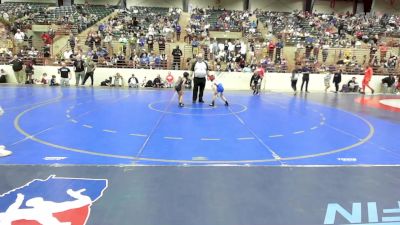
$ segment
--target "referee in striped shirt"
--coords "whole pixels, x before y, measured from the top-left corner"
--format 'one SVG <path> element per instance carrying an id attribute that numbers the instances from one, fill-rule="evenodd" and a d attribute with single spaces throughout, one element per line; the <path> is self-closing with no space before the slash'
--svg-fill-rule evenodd
<path id="1" fill-rule="evenodd" d="M 191 70 L 191 77 L 193 77 L 194 75 L 193 82 L 194 82 L 193 95 L 192 99 L 194 104 L 197 100 L 197 96 L 198 98 L 200 103 L 204 103 L 203 98 L 204 89 L 206 84 L 206 78 L 209 74 L 209 70 L 208 65 L 203 59 L 203 55 L 198 53 L 196 63 L 193 63 Z"/>

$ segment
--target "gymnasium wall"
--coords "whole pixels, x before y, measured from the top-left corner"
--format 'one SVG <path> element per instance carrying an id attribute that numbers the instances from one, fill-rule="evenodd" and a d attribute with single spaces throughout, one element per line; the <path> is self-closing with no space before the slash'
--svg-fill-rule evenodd
<path id="1" fill-rule="evenodd" d="M 164 79 L 170 71 L 176 80 L 178 76 L 182 76 L 184 71 L 153 70 L 128 69 L 102 68 L 97 68 L 94 74 L 95 82 L 95 86 L 100 85 L 100 82 L 113 75 L 118 71 L 124 78 L 125 86 L 128 79 L 133 72 L 141 83 L 145 76 L 148 79 L 154 79 L 159 74 Z M 210 74 L 215 74 L 218 81 L 222 82 L 226 90 L 249 90 L 249 84 L 252 73 L 224 72 L 218 75 L 215 71 Z M 282 74 L 284 73 L 267 73 L 263 81 L 262 88 L 266 90 L 279 91 L 291 91 L 290 73 Z M 315 92 L 324 92 L 324 75 L 318 74 L 311 74 L 310 77 L 309 90 Z M 46 66 L 35 66 L 35 78 L 40 79 L 42 74 L 45 72 L 50 76 L 55 74 L 59 78 L 56 70 L 60 67 Z M 374 76 L 370 84 L 374 88 L 379 92 L 382 76 Z M 7 66 L 1 65 L 0 69 L 4 69 L 10 76 L 11 82 L 15 83 L 15 78 L 11 66 Z M 347 83 L 354 75 L 342 75 L 342 84 Z M 363 76 L 357 74 L 357 82 L 361 83 Z M 74 73 L 70 84 L 75 84 Z M 298 87 L 300 86 L 301 78 L 298 83 Z M 206 88 L 210 88 L 208 84 Z"/>
<path id="2" fill-rule="evenodd" d="M 335 6 L 335 8 L 331 8 L 330 5 L 330 1 L 322 0 L 315 0 L 314 7 L 314 11 L 326 13 L 330 13 L 334 12 L 339 13 L 344 13 L 348 11 L 351 13 L 352 13 L 353 9 L 353 3 L 351 0 L 350 2 L 346 1 L 336 1 Z"/>
<path id="3" fill-rule="evenodd" d="M 275 11 L 290 12 L 297 9 L 298 10 L 302 10 L 303 8 L 304 0 L 267 0 L 269 1 L 263 0 L 250 0 L 250 8 L 251 10 L 260 9 L 272 11 Z"/>

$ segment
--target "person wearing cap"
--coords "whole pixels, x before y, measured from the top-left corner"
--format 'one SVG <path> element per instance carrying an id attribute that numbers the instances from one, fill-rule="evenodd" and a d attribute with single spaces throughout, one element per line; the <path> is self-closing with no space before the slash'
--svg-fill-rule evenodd
<path id="1" fill-rule="evenodd" d="M 203 55 L 202 54 L 198 54 L 196 58 L 198 59 L 192 64 L 191 73 L 191 77 L 194 77 L 193 81 L 194 81 L 193 95 L 192 98 L 194 104 L 197 100 L 198 97 L 200 103 L 204 103 L 203 98 L 204 89 L 206 84 L 206 78 L 209 74 L 209 70 L 208 65 L 203 59 Z"/>

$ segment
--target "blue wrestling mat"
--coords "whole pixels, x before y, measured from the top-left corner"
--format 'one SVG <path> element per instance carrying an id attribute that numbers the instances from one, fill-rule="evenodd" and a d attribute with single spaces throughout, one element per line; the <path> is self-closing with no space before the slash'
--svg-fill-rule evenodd
<path id="1" fill-rule="evenodd" d="M 191 104 L 191 91 L 186 92 L 184 96 L 186 104 L 184 108 L 179 108 L 176 94 L 172 89 L 162 90 L 151 89 L 147 90 L 107 88 L 54 88 L 2 86 L 0 90 L 0 104 L 6 113 L 0 117 L 0 145 L 4 145 L 13 152 L 12 156 L 0 158 L 0 164 L 66 164 L 127 165 L 212 165 L 218 164 L 249 165 L 356 165 L 363 164 L 378 165 L 400 164 L 400 149 L 397 141 L 400 137 L 400 117 L 398 112 L 370 108 L 355 101 L 356 95 L 313 94 L 294 96 L 290 94 L 270 93 L 252 96 L 250 92 L 225 92 L 231 106 L 225 107 L 222 102 L 217 102 L 217 107 L 210 107 L 211 93 L 206 90 L 205 104 Z"/>

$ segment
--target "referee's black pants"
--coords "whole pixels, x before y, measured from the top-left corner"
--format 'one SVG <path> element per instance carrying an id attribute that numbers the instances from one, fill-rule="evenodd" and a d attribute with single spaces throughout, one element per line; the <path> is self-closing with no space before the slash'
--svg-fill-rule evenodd
<path id="1" fill-rule="evenodd" d="M 193 96 L 193 102 L 196 102 L 197 98 L 197 94 L 199 98 L 200 103 L 202 100 L 203 102 L 203 96 L 204 90 L 206 83 L 206 78 L 202 78 L 194 77 L 194 81 Z M 199 91 L 199 95 L 198 93 Z"/>

